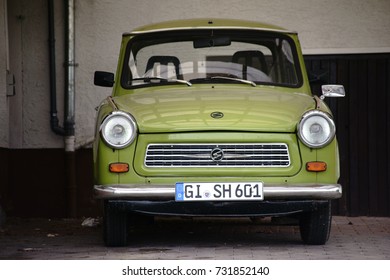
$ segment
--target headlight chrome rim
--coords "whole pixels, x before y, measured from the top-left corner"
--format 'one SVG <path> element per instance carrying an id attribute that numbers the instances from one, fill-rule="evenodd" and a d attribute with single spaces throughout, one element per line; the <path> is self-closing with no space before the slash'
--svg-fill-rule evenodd
<path id="1" fill-rule="evenodd" d="M 298 125 L 298 136 L 301 141 L 307 146 L 311 148 L 321 148 L 327 145 L 334 139 L 336 131 L 336 127 L 333 120 L 327 113 L 317 110 L 312 110 L 305 113 L 302 117 Z M 314 139 L 310 139 L 307 135 L 308 129 L 313 130 L 315 134 L 318 130 L 325 131 L 325 137 L 319 134 L 323 139 L 321 141 L 317 140 L 318 141 L 311 141 Z M 309 129 L 307 126 L 310 120 L 313 122 Z M 312 119 L 318 117 L 317 122 Z"/>
<path id="2" fill-rule="evenodd" d="M 104 119 L 100 127 L 100 133 L 103 140 L 109 147 L 117 149 L 122 149 L 127 147 L 133 142 L 136 137 L 137 133 L 137 127 L 136 123 L 134 119 L 130 114 L 120 111 L 114 111 Z"/>

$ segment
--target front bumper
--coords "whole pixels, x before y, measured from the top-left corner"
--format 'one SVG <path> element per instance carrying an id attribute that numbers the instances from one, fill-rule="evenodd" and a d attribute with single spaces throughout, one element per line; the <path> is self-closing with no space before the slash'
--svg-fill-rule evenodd
<path id="1" fill-rule="evenodd" d="M 175 185 L 162 185 L 123 184 L 119 185 L 94 185 L 95 198 L 102 199 L 120 199 L 131 200 L 166 201 L 175 199 Z M 342 186 L 339 184 L 310 184 L 290 185 L 264 184 L 264 200 L 315 200 L 326 200 L 337 199 L 342 196 Z"/>

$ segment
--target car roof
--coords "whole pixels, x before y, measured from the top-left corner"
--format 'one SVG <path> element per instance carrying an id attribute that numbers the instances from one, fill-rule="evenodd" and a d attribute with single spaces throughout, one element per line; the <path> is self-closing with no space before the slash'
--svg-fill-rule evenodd
<path id="1" fill-rule="evenodd" d="M 253 30 L 269 31 L 283 33 L 296 34 L 296 32 L 287 30 L 278 26 L 259 22 L 243 20 L 233 19 L 205 19 L 193 19 L 179 20 L 167 21 L 143 26 L 135 29 L 129 33 L 124 33 L 123 36 L 129 35 L 133 35 L 156 32 L 179 30 L 209 29 L 230 29 Z"/>

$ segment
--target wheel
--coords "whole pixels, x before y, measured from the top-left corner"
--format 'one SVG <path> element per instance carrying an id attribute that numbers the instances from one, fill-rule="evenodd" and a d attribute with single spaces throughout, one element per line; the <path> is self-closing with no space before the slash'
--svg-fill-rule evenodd
<path id="1" fill-rule="evenodd" d="M 331 205 L 330 201 L 323 204 L 319 204 L 316 209 L 310 212 L 306 212 L 301 215 L 300 220 L 300 232 L 302 240 L 305 244 L 314 245 L 321 245 L 325 244 L 328 240 L 330 235 L 332 215 L 331 214 Z"/>
<path id="2" fill-rule="evenodd" d="M 104 241 L 106 246 L 114 247 L 125 246 L 127 245 L 127 212 L 118 210 L 112 203 L 111 205 L 107 200 L 104 204 L 104 212 L 103 231 L 103 235 Z"/>

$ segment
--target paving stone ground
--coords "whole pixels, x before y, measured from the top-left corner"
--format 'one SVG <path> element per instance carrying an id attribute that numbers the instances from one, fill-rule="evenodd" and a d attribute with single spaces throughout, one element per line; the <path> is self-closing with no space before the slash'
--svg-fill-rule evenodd
<path id="1" fill-rule="evenodd" d="M 152 224 L 139 225 L 131 229 L 129 246 L 118 248 L 108 248 L 103 245 L 100 226 L 90 227 L 81 226 L 83 219 L 66 219 L 58 220 L 9 218 L 4 228 L 0 230 L 0 259 L 7 260 L 33 259 L 44 260 L 68 259 L 77 260 L 89 259 L 158 260 L 186 259 L 215 260 L 284 260 L 288 259 L 301 260 L 390 260 L 390 218 L 372 217 L 353 217 L 333 216 L 331 237 L 326 245 L 320 246 L 303 245 L 300 240 L 299 229 L 296 225 L 290 225 L 274 223 L 267 219 L 254 223 L 245 218 L 236 219 L 222 219 L 200 218 L 191 219 L 169 218 L 159 218 Z"/>

